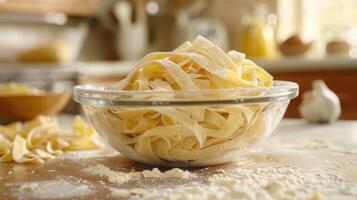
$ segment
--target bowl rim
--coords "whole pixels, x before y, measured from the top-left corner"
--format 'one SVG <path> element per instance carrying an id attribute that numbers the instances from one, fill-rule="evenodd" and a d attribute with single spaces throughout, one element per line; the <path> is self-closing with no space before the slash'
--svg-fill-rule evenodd
<path id="1" fill-rule="evenodd" d="M 197 105 L 232 104 L 261 103 L 274 101 L 289 100 L 298 96 L 299 90 L 298 84 L 294 82 L 275 80 L 272 87 L 241 88 L 229 89 L 206 89 L 196 90 L 174 91 L 127 91 L 115 89 L 107 89 L 107 86 L 111 85 L 110 83 L 102 84 L 83 84 L 75 86 L 73 90 L 73 99 L 77 102 L 81 104 L 96 106 L 174 106 Z M 131 99 L 127 97 L 139 96 L 137 95 L 149 95 L 156 96 L 173 95 L 186 96 L 186 99 L 179 99 L 175 98 L 165 99 Z M 219 94 L 227 94 L 227 98 L 209 98 L 205 99 L 199 98 L 189 98 L 199 95 L 216 95 Z M 260 95 L 252 95 L 252 93 L 257 93 Z"/>

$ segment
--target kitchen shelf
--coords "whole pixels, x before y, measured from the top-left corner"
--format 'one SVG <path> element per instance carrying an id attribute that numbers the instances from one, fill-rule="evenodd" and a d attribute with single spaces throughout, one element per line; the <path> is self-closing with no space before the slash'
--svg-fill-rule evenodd
<path id="1" fill-rule="evenodd" d="M 41 14 L 49 12 L 62 12 L 68 15 L 75 16 L 90 16 L 94 15 L 94 12 L 97 4 L 97 0 L 50 0 L 52 1 L 44 0 L 8 0 L 0 3 L 0 12 L 9 12 L 26 13 Z"/>
<path id="2" fill-rule="evenodd" d="M 130 71 L 137 61 L 133 60 L 128 60 L 124 61 L 97 61 L 79 62 L 59 64 L 51 63 L 34 63 L 30 64 L 14 63 L 0 63 L 0 72 L 8 70 L 30 70 L 37 69 L 56 70 L 60 71 L 67 70 L 77 70 L 82 74 L 92 76 L 90 75 L 103 76 L 112 75 L 125 76 Z M 349 70 L 357 70 L 357 59 L 353 59 L 348 57 L 330 57 L 322 59 L 305 59 L 294 57 L 296 58 L 288 58 L 277 60 L 253 60 L 258 64 L 270 72 L 282 72 L 305 71 L 322 71 Z"/>
<path id="3" fill-rule="evenodd" d="M 331 56 L 324 58 L 314 58 L 292 57 L 279 59 L 275 60 L 271 60 L 253 59 L 253 61 L 264 68 L 269 71 L 279 72 L 292 71 L 305 71 L 328 70 L 340 70 L 357 69 L 357 60 L 346 56 Z"/>

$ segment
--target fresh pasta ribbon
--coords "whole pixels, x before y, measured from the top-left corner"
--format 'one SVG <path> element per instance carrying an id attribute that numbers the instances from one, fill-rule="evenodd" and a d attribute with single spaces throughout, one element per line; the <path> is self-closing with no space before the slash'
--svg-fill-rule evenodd
<path id="1" fill-rule="evenodd" d="M 264 132 L 267 124 L 258 125 L 264 116 L 264 104 L 255 105 L 238 105 L 182 106 L 133 108 L 129 107 L 116 108 L 86 107 L 87 114 L 94 124 L 103 128 L 103 132 L 109 132 L 109 137 L 118 139 L 123 151 L 133 153 L 135 158 L 141 157 L 150 158 L 156 162 L 161 160 L 187 162 L 208 159 L 244 146 L 257 140 L 255 132 Z M 160 52 L 150 53 L 140 60 L 127 77 L 118 83 L 111 85 L 108 89 L 139 91 L 191 91 L 223 89 L 269 87 L 273 85 L 273 77 L 250 60 L 245 59 L 245 55 L 236 51 L 223 52 L 221 49 L 199 35 L 193 43 L 187 41 L 172 52 Z M 140 95 L 134 99 L 156 99 L 155 95 Z M 169 100 L 172 96 L 168 95 L 164 97 Z"/>
<path id="2" fill-rule="evenodd" d="M 0 125 L 0 163 L 3 162 L 30 163 L 44 163 L 45 160 L 49 159 L 61 154 L 65 151 L 86 150 L 95 149 L 102 146 L 102 145 L 96 137 L 93 129 L 86 124 L 78 115 L 74 120 L 73 129 L 60 130 L 57 119 L 53 117 L 40 116 L 26 123 L 17 122 L 4 126 Z"/>

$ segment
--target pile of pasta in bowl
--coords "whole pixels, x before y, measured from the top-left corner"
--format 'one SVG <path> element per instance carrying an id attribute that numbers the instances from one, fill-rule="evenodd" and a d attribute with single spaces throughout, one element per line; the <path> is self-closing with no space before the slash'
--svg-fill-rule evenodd
<path id="1" fill-rule="evenodd" d="M 90 122 L 109 144 L 124 155 L 140 162 L 151 164 L 171 166 L 203 166 L 223 163 L 238 159 L 269 136 L 280 122 L 291 99 L 298 95 L 298 85 L 294 83 L 285 81 L 274 81 L 270 74 L 250 60 L 245 59 L 245 55 L 236 51 L 226 52 L 199 35 L 193 42 L 186 42 L 171 52 L 156 52 L 148 54 L 137 63 L 126 78 L 117 83 L 101 85 L 97 84 L 76 86 L 74 90 L 74 99 L 81 104 Z"/>

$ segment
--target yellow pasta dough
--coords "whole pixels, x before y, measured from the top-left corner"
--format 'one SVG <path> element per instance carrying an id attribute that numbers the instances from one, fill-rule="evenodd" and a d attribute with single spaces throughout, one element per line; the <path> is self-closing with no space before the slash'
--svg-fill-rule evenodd
<path id="1" fill-rule="evenodd" d="M 137 160 L 150 163 L 160 163 L 168 161 L 193 162 L 211 159 L 233 150 L 242 149 L 247 145 L 255 143 L 263 138 L 270 126 L 270 120 L 261 120 L 274 113 L 264 112 L 266 104 L 241 104 L 198 106 L 116 107 L 109 108 L 85 106 L 86 113 L 91 121 L 98 130 L 105 133 L 110 143 L 122 152 Z M 173 97 L 176 91 L 193 91 L 208 90 L 269 87 L 273 85 L 273 77 L 263 69 L 251 61 L 245 58 L 244 54 L 234 51 L 224 53 L 221 49 L 204 38 L 199 36 L 193 43 L 186 42 L 172 52 L 159 52 L 151 53 L 141 59 L 125 79 L 118 83 L 111 86 L 107 89 L 147 92 L 130 97 L 135 100 L 143 100 L 164 98 L 168 100 L 178 97 Z M 149 94 L 151 92 L 168 92 L 167 95 L 154 96 L 158 93 Z M 192 95 L 191 99 L 196 98 L 200 95 Z"/>
<path id="2" fill-rule="evenodd" d="M 63 153 L 64 151 L 85 150 L 96 149 L 102 145 L 94 135 L 94 130 L 90 127 L 78 116 L 75 118 L 73 128 L 63 130 L 59 128 L 57 119 L 53 117 L 40 116 L 26 123 L 17 122 L 4 126 L 0 125 L 0 162 L 33 163 L 42 163 L 47 159 L 52 158 Z"/>
<path id="3" fill-rule="evenodd" d="M 8 82 L 10 83 L 4 83 L 0 84 L 0 96 L 9 96 L 28 95 L 37 95 L 44 94 L 45 92 L 45 91 L 35 88 L 27 86 L 26 84 L 17 83 L 13 82 Z"/>

